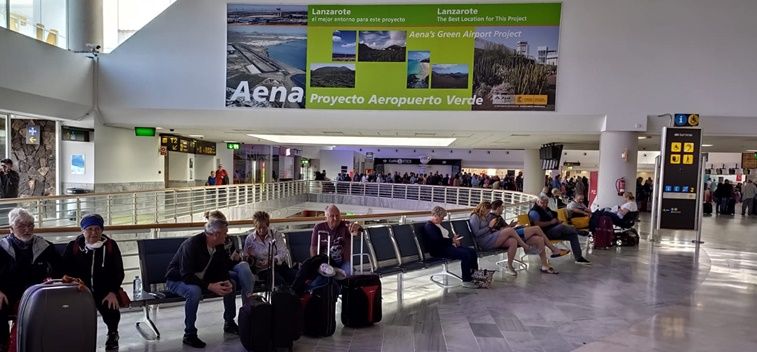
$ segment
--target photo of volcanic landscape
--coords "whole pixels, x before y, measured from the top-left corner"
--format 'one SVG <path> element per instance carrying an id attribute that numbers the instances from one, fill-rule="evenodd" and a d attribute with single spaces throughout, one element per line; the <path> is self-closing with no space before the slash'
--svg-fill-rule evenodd
<path id="1" fill-rule="evenodd" d="M 336 88 L 355 88 L 355 64 L 310 64 L 310 86 L 313 87 Z"/>
<path id="2" fill-rule="evenodd" d="M 406 31 L 359 31 L 358 61 L 365 62 L 406 62 Z"/>
<path id="3" fill-rule="evenodd" d="M 433 64 L 431 70 L 432 73 L 431 78 L 431 88 L 463 89 L 468 87 L 468 79 L 469 73 L 468 65 L 462 64 Z"/>
<path id="4" fill-rule="evenodd" d="M 246 101 L 241 98 L 229 100 L 242 81 L 248 81 L 250 93 L 255 87 L 265 86 L 269 92 L 274 87 L 284 87 L 287 92 L 291 93 L 293 88 L 297 87 L 305 92 L 306 68 L 307 6 L 266 6 L 243 4 L 228 4 L 227 9 L 227 48 L 226 107 L 268 107 L 305 108 L 304 98 L 301 102 L 291 102 L 287 99 L 266 99 L 262 101 Z"/>
<path id="5" fill-rule="evenodd" d="M 483 104 L 472 106 L 473 110 L 524 110 L 555 111 L 559 26 L 529 26 L 527 27 L 476 27 L 472 94 L 483 98 Z M 516 95 L 546 96 L 546 105 L 514 105 Z M 511 33 L 515 35 L 501 35 L 501 33 Z"/>

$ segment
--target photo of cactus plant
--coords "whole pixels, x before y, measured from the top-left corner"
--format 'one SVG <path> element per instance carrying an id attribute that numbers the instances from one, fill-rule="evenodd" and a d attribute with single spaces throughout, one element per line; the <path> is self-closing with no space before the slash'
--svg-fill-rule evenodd
<path id="1" fill-rule="evenodd" d="M 473 110 L 524 110 L 555 111 L 559 26 L 537 27 L 532 27 L 476 27 L 472 95 L 483 98 L 483 104 L 474 106 Z"/>

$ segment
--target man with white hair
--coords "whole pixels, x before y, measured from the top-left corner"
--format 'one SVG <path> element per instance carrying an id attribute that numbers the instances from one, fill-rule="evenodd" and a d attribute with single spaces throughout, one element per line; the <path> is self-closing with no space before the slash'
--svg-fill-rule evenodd
<path id="1" fill-rule="evenodd" d="M 7 214 L 11 233 L 0 240 L 0 351 L 5 352 L 8 346 L 4 346 L 9 337 L 8 316 L 16 313 L 17 306 L 25 290 L 32 285 L 40 283 L 49 278 L 58 278 L 62 270 L 60 256 L 52 244 L 41 237 L 33 234 L 34 226 L 34 217 L 26 210 L 22 208 L 15 208 Z"/>
<path id="2" fill-rule="evenodd" d="M 228 232 L 228 224 L 225 217 L 209 217 L 204 227 L 203 232 L 187 239 L 183 242 L 170 262 L 166 276 L 166 285 L 169 291 L 185 298 L 185 326 L 183 343 L 196 348 L 204 348 L 207 344 L 198 338 L 197 329 L 195 325 L 199 303 L 203 297 L 203 293 L 210 292 L 223 297 L 224 307 L 224 332 L 232 334 L 238 334 L 238 327 L 234 320 L 236 316 L 236 305 L 235 290 L 229 272 L 234 265 L 224 247 L 226 236 Z"/>

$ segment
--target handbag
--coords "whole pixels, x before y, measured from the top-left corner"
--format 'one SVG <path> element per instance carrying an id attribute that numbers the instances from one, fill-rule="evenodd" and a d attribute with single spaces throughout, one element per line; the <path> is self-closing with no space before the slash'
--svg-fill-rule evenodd
<path id="1" fill-rule="evenodd" d="M 479 288 L 491 288 L 493 279 L 493 276 L 495 272 L 494 270 L 489 270 L 483 269 L 485 270 L 477 270 L 473 272 L 472 277 L 472 283 L 476 285 Z"/>
<path id="2" fill-rule="evenodd" d="M 116 295 L 117 300 L 120 308 L 128 308 L 130 305 L 131 301 L 129 297 L 125 291 L 121 288 L 119 288 L 119 290 Z"/>

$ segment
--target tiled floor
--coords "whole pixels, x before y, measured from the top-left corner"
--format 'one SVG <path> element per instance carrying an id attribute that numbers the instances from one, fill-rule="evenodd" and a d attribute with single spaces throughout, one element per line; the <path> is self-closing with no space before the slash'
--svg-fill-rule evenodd
<path id="1" fill-rule="evenodd" d="M 643 240 L 639 247 L 593 252 L 589 256 L 594 263 L 591 267 L 576 266 L 568 257 L 553 261 L 561 275 L 540 274 L 536 265 L 516 278 L 496 276 L 495 287 L 489 290 L 441 289 L 427 281 L 433 271 L 417 272 L 404 278 L 403 300 L 397 300 L 396 277 L 383 278 L 384 320 L 374 327 L 356 330 L 339 326 L 334 336 L 320 339 L 302 338 L 295 343 L 295 351 L 569 351 L 757 351 L 757 335 L 754 323 L 757 310 L 757 218 L 745 219 L 737 217 L 709 217 L 704 220 L 703 245 L 698 252 L 692 245 L 690 233 L 666 233 L 659 244 Z M 146 342 L 135 332 L 134 324 L 140 317 L 140 313 L 126 313 L 121 322 L 121 351 L 163 351 L 194 350 L 182 346 L 183 308 L 178 306 L 161 309 L 156 320 L 163 336 L 158 342 Z M 201 304 L 198 326 L 201 338 L 208 342 L 208 351 L 243 351 L 237 338 L 223 335 L 221 331 L 221 302 L 215 301 Z M 493 267 L 494 257 L 481 261 L 483 267 Z M 649 224 L 641 224 L 643 232 Z"/>

